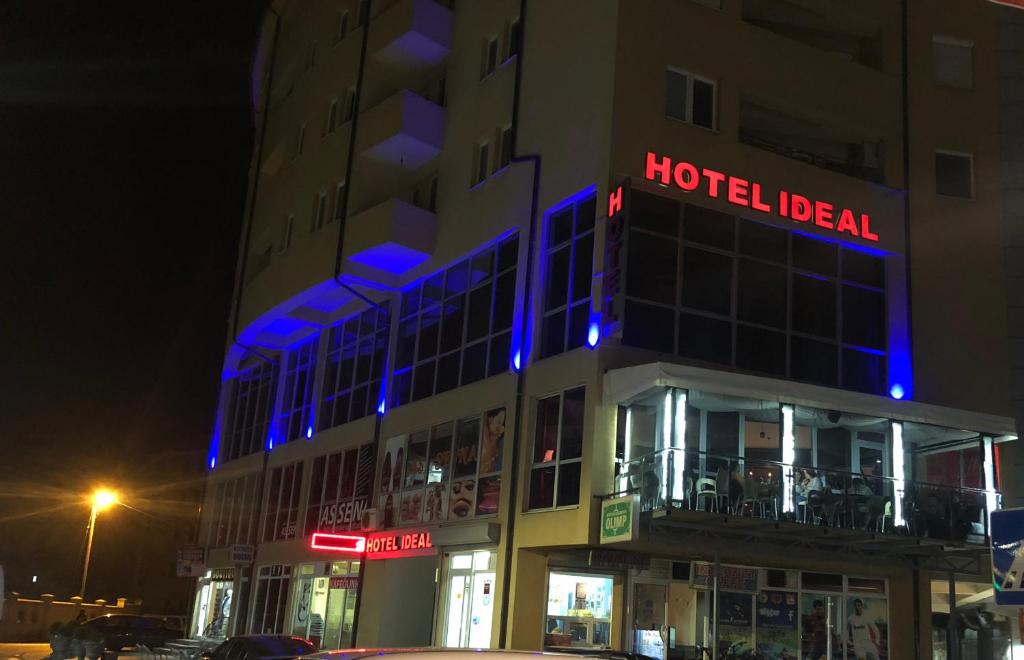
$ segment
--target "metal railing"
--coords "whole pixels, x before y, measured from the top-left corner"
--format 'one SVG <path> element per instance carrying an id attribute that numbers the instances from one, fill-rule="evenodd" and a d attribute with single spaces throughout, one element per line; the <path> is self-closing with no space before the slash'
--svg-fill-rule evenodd
<path id="1" fill-rule="evenodd" d="M 617 464 L 616 495 L 639 494 L 642 512 L 677 509 L 746 516 L 884 533 L 894 533 L 959 542 L 984 544 L 988 535 L 988 508 L 999 508 L 999 492 L 900 479 L 894 477 L 819 468 L 770 460 L 714 454 L 695 450 L 665 449 Z"/>

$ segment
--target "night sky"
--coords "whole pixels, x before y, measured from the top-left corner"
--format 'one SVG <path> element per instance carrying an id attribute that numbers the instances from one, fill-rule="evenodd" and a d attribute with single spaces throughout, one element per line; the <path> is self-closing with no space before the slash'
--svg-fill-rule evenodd
<path id="1" fill-rule="evenodd" d="M 173 569 L 176 541 L 169 530 L 195 522 L 218 387 L 253 138 L 250 69 L 262 13 L 261 0 L 143 0 L 108 2 L 5 0 L 0 3 L 0 299 L 3 352 L 0 373 L 0 561 L 7 574 L 7 587 L 31 595 L 49 591 L 63 599 L 76 592 L 88 509 L 80 497 L 102 482 L 119 487 L 128 503 L 150 515 L 119 508 L 100 516 L 88 598 L 123 596 Z"/>

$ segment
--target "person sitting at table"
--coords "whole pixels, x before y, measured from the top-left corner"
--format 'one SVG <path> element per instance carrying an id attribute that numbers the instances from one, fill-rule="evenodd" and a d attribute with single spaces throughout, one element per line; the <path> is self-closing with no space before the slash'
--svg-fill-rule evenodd
<path id="1" fill-rule="evenodd" d="M 856 476 L 852 479 L 850 494 L 858 496 L 871 496 L 875 494 L 873 490 L 867 485 L 862 477 Z"/>
<path id="2" fill-rule="evenodd" d="M 824 486 L 820 476 L 814 470 L 807 468 L 800 468 L 801 473 L 797 481 L 796 489 L 797 497 L 797 504 L 805 504 L 811 492 L 815 491 L 820 492 Z"/>

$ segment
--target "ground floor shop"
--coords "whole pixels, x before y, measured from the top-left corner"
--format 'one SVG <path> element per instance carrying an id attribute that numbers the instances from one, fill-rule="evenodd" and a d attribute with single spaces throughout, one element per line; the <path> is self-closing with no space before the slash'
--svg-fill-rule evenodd
<path id="1" fill-rule="evenodd" d="M 218 639 L 224 638 L 230 634 L 235 596 L 237 571 L 233 568 L 211 570 L 198 580 L 192 612 L 193 614 L 189 632 L 190 636 Z"/>

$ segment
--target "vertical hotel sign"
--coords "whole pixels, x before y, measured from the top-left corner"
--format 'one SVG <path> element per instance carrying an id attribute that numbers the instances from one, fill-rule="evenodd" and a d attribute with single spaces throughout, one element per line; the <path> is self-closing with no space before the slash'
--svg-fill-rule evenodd
<path id="1" fill-rule="evenodd" d="M 627 250 L 627 226 L 630 191 L 628 178 L 612 186 L 608 196 L 607 219 L 605 237 L 604 271 L 602 283 L 602 306 L 603 324 L 602 335 L 613 336 L 621 336 L 625 289 L 625 270 L 623 266 L 626 260 Z"/>

